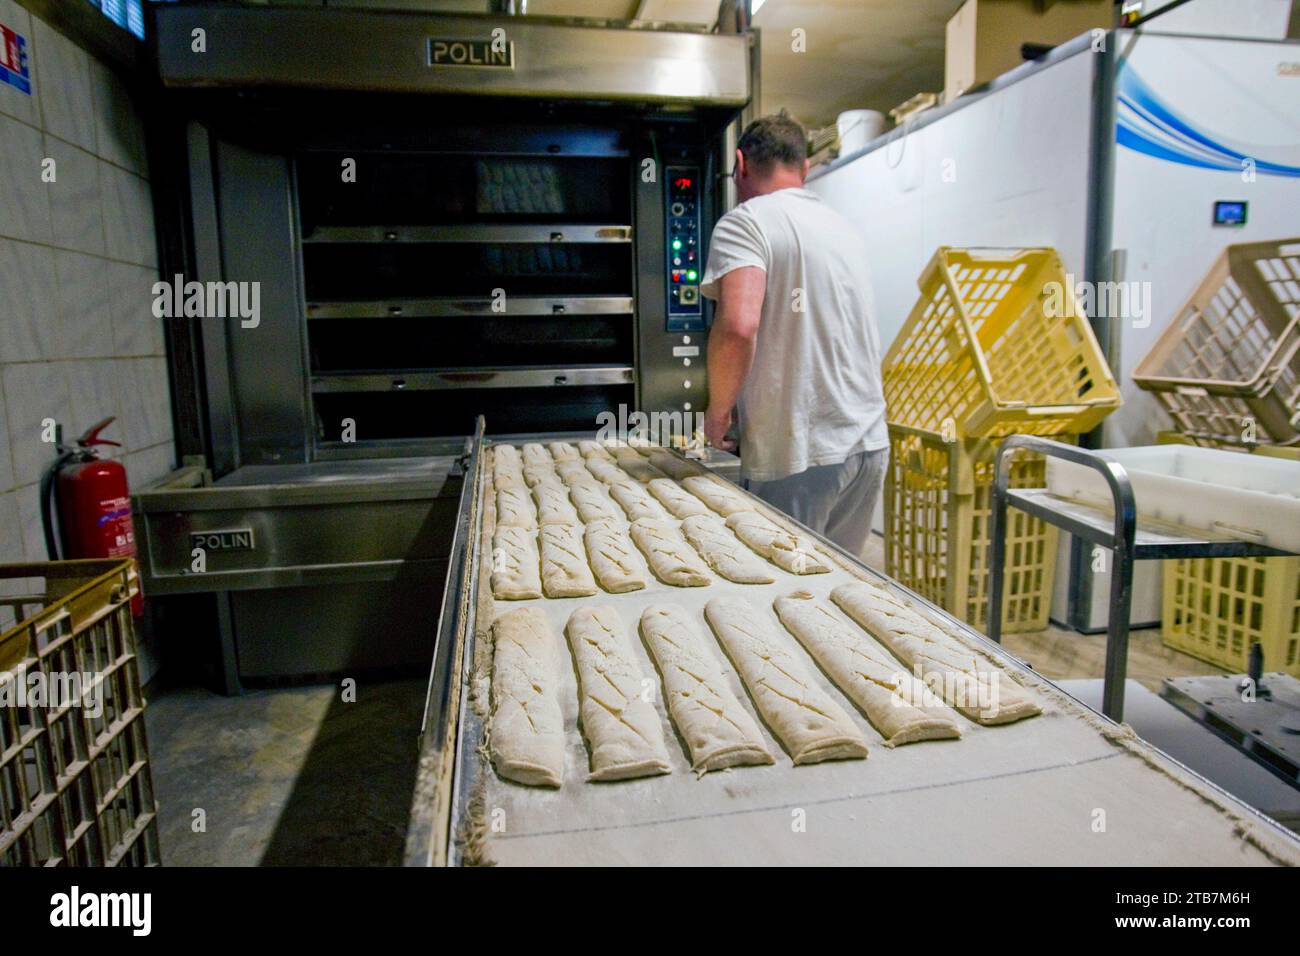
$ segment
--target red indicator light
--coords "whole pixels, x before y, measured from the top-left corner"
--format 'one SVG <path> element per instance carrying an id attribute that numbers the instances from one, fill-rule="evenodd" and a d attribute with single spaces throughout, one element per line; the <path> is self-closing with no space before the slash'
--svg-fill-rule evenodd
<path id="1" fill-rule="evenodd" d="M 674 180 L 674 186 L 679 189 L 690 189 L 694 181 L 690 178 L 682 177 Z"/>

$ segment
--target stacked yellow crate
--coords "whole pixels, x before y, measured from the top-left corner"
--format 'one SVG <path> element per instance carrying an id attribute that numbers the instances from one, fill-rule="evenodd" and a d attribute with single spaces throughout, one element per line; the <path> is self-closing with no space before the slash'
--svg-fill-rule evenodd
<path id="1" fill-rule="evenodd" d="M 884 386 L 889 415 L 892 459 L 886 482 L 886 572 L 975 627 L 986 628 L 988 529 L 994 457 L 1001 437 L 1023 432 L 1072 442 L 1120 405 L 1119 389 L 1087 320 L 1076 306 L 1071 283 L 1055 249 L 959 249 L 941 246 L 918 281 L 922 293 L 884 360 Z M 1046 626 L 1055 565 L 1056 529 L 1015 510 L 1008 512 L 1005 631 L 1036 630 Z M 1017 455 L 1010 474 L 1013 487 L 1042 486 L 1045 468 L 1039 456 Z"/>

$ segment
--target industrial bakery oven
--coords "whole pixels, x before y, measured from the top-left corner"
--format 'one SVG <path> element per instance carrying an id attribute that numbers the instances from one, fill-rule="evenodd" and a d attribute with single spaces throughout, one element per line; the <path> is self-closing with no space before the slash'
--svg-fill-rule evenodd
<path id="1" fill-rule="evenodd" d="M 201 304 L 171 321 L 180 442 L 194 465 L 136 496 L 147 594 L 205 593 L 218 596 L 224 680 L 427 662 L 459 493 L 458 459 L 480 414 L 495 435 L 592 434 L 602 413 L 665 412 L 685 430 L 704 406 L 708 305 L 698 292 L 709 232 L 723 202 L 726 145 L 751 91 L 751 36 L 675 28 L 543 19 L 185 3 L 154 7 L 154 45 L 177 180 L 173 241 L 164 243 L 164 274 L 199 285 Z M 347 609 L 382 608 L 379 619 Z"/>

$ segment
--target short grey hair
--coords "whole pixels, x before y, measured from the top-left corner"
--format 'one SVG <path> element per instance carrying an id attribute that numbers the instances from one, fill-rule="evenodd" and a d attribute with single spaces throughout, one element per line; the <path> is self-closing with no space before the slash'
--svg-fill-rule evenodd
<path id="1" fill-rule="evenodd" d="M 749 162 L 761 173 L 766 174 L 774 163 L 801 168 L 808 155 L 808 140 L 803 126 L 784 109 L 776 114 L 761 117 L 749 123 L 736 144 Z"/>

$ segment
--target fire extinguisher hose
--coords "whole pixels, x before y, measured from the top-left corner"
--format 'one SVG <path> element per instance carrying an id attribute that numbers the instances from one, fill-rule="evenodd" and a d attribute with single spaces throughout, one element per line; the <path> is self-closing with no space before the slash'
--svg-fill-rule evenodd
<path id="1" fill-rule="evenodd" d="M 69 449 L 61 449 L 59 455 L 43 474 L 40 487 L 40 499 L 43 530 L 47 554 L 50 561 L 59 561 L 61 551 L 54 525 L 54 512 L 57 506 L 57 474 L 70 461 L 78 457 L 78 451 Z"/>

